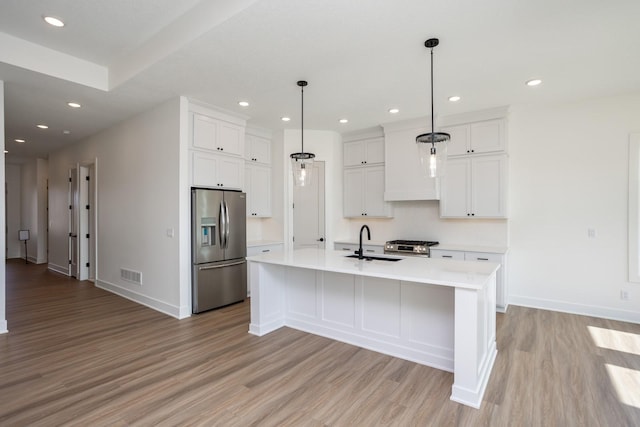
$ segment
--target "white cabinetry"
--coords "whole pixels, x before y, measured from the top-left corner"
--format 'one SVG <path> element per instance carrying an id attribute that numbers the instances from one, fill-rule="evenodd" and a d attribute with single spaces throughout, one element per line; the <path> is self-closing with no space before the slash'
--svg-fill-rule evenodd
<path id="1" fill-rule="evenodd" d="M 272 215 L 271 206 L 271 167 L 264 166 L 247 162 L 245 169 L 245 181 L 247 197 L 247 216 L 254 217 L 269 217 Z"/>
<path id="2" fill-rule="evenodd" d="M 392 217 L 392 210 L 390 204 L 384 201 L 383 197 L 384 187 L 384 166 L 368 166 L 366 167 L 344 168 L 344 199 L 343 204 L 345 217 L 359 217 L 363 216 L 376 217 Z"/>
<path id="3" fill-rule="evenodd" d="M 432 248 L 430 252 L 430 257 L 434 259 L 440 258 L 445 259 L 461 260 L 487 262 L 485 261 L 500 263 L 500 268 L 496 274 L 496 310 L 500 312 L 505 312 L 508 306 L 507 297 L 506 264 L 506 254 L 502 253 L 467 251 L 436 249 Z"/>
<path id="4" fill-rule="evenodd" d="M 506 151 L 505 123 L 503 119 L 497 119 L 446 127 L 442 127 L 441 131 L 452 135 L 447 150 L 449 157 L 455 156 L 498 152 L 502 152 Z"/>
<path id="5" fill-rule="evenodd" d="M 248 161 L 264 164 L 271 164 L 271 142 L 269 139 L 247 133 L 245 136 L 245 159 Z"/>
<path id="6" fill-rule="evenodd" d="M 380 137 L 349 142 L 344 142 L 344 167 L 381 164 L 384 163 L 384 139 Z"/>
<path id="7" fill-rule="evenodd" d="M 193 148 L 208 150 L 214 150 L 224 154 L 242 156 L 244 153 L 244 128 L 235 124 L 220 120 L 200 114 L 193 113 Z"/>
<path id="8" fill-rule="evenodd" d="M 359 249 L 359 245 L 358 244 L 339 242 L 334 242 L 334 249 L 351 253 L 353 253 Z M 366 253 L 384 254 L 384 245 L 379 245 L 363 244 L 363 252 Z"/>
<path id="9" fill-rule="evenodd" d="M 244 120 L 215 110 L 203 107 L 197 104 L 190 104 L 190 139 L 191 143 L 189 149 L 191 182 L 191 186 L 243 190 L 245 174 L 244 165 Z"/>
<path id="10" fill-rule="evenodd" d="M 244 178 L 244 161 L 240 158 L 228 156 L 222 156 L 205 152 L 197 151 L 193 151 L 191 156 L 192 160 L 191 166 L 192 178 L 192 185 L 200 187 L 215 187 L 242 190 Z"/>
<path id="11" fill-rule="evenodd" d="M 446 174 L 442 181 L 440 208 L 440 217 L 463 218 L 469 217 L 480 218 L 507 218 L 506 207 L 507 155 L 497 155 L 471 156 L 448 159 Z"/>
<path id="12" fill-rule="evenodd" d="M 426 128 L 426 120 L 408 120 L 384 125 L 385 141 L 385 182 L 384 201 L 429 200 L 438 200 L 440 196 L 438 179 L 429 177 L 421 165 L 417 143 L 415 142 L 416 136 L 431 131 Z"/>

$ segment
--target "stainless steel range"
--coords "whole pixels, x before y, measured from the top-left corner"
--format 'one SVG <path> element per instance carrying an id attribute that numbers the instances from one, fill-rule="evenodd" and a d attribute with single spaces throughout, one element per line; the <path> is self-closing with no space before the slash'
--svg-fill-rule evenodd
<path id="1" fill-rule="evenodd" d="M 428 257 L 430 256 L 430 247 L 438 244 L 440 242 L 434 241 L 404 240 L 393 240 L 385 242 L 384 252 L 389 254 L 419 256 Z"/>

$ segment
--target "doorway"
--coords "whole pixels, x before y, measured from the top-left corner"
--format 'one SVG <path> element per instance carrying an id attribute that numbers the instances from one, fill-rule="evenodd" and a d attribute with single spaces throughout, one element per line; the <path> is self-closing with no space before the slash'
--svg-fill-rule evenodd
<path id="1" fill-rule="evenodd" d="M 95 193 L 95 163 L 86 165 L 79 165 L 75 168 L 70 169 L 69 176 L 69 275 L 80 280 L 95 280 L 96 260 L 95 254 L 96 242 Z"/>
<path id="2" fill-rule="evenodd" d="M 310 182 L 303 187 L 294 186 L 293 191 L 293 248 L 295 249 L 311 247 L 325 249 L 325 162 L 316 160 L 313 164 L 313 171 Z"/>

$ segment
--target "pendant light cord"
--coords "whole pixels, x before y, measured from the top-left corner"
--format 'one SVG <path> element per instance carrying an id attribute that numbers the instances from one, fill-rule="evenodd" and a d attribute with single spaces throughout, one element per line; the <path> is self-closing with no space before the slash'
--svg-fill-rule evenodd
<path id="1" fill-rule="evenodd" d="M 434 112 L 434 103 L 433 86 L 434 88 L 433 81 L 433 47 L 431 47 L 430 50 L 431 72 L 431 132 L 431 139 L 432 147 L 434 147 Z"/>
<path id="2" fill-rule="evenodd" d="M 304 86 L 301 85 L 301 137 L 301 150 L 303 154 L 304 152 Z"/>

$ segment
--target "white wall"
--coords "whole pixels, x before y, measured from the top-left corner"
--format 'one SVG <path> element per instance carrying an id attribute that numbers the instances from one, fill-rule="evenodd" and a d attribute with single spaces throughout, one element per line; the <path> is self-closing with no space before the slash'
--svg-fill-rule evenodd
<path id="1" fill-rule="evenodd" d="M 181 98 L 175 98 L 153 109 L 125 121 L 81 143 L 51 154 L 49 160 L 50 182 L 50 268 L 67 266 L 68 246 L 68 171 L 77 165 L 97 163 L 97 260 L 96 285 L 177 317 L 188 311 L 183 290 L 189 283 L 183 283 L 188 268 L 182 265 L 184 258 L 180 253 L 182 240 L 186 240 L 184 211 L 189 209 L 184 168 L 186 147 L 182 140 L 186 138 L 186 102 Z M 142 285 L 133 284 L 120 278 L 121 267 L 142 272 Z M 167 235 L 169 228 L 176 231 L 174 238 Z"/>
<path id="2" fill-rule="evenodd" d="M 627 282 L 627 241 L 628 147 L 630 133 L 640 131 L 640 95 L 590 100 L 571 104 L 536 107 L 513 107 L 510 119 L 510 193 L 510 246 L 508 276 L 510 303 L 640 322 L 640 284 Z M 620 300 L 621 289 L 629 293 L 629 301 Z M 588 238 L 588 228 L 596 229 L 596 238 Z"/>
<path id="3" fill-rule="evenodd" d="M 19 258 L 24 256 L 24 244 L 19 239 L 18 232 L 21 228 L 21 165 L 17 164 L 7 164 L 5 180 L 7 188 L 6 204 L 7 208 L 6 212 L 7 216 L 6 220 L 7 224 L 7 258 Z"/>

